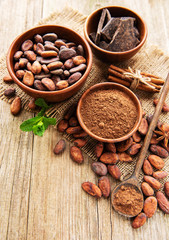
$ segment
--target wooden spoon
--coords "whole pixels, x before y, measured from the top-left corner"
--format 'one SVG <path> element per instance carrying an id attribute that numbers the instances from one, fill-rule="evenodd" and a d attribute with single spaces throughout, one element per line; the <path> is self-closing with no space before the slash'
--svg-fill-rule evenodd
<path id="1" fill-rule="evenodd" d="M 166 97 L 169 90 L 169 73 L 162 89 L 159 101 L 157 105 L 151 122 L 142 147 L 140 152 L 138 160 L 133 173 L 127 180 L 125 180 L 113 189 L 112 193 L 111 194 L 111 201 L 114 208 L 118 213 L 124 216 L 129 217 L 133 217 L 139 214 L 142 209 L 140 211 L 134 215 L 127 214 L 123 214 L 125 213 L 119 211 L 115 205 L 113 199 L 114 201 L 114 197 L 118 190 L 123 186 L 129 186 L 133 188 L 137 191 L 142 194 L 142 199 L 139 200 L 142 201 L 142 207 L 143 209 L 143 194 L 141 190 L 140 185 L 138 181 L 138 177 L 143 164 L 144 160 L 146 156 L 147 151 L 149 147 L 150 142 L 152 135 L 157 123 L 160 113 L 161 113 L 162 107 Z"/>

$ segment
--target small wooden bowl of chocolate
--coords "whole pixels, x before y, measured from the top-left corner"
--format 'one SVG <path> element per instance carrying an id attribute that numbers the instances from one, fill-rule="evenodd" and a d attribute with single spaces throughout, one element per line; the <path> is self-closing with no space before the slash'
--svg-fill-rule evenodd
<path id="1" fill-rule="evenodd" d="M 85 37 L 91 46 L 94 53 L 100 59 L 105 62 L 119 62 L 124 61 L 129 59 L 137 53 L 144 44 L 146 40 L 147 36 L 147 29 L 146 25 L 144 21 L 138 14 L 131 10 L 123 7 L 115 6 L 107 6 L 109 7 L 104 7 L 97 10 L 92 13 L 86 20 L 85 24 L 84 33 Z"/>
<path id="2" fill-rule="evenodd" d="M 48 102 L 60 102 L 74 95 L 84 84 L 90 72 L 92 64 L 92 52 L 89 45 L 86 40 L 77 33 L 70 29 L 63 26 L 53 25 L 43 25 L 28 30 L 20 35 L 13 41 L 8 51 L 7 58 L 7 68 L 12 78 L 19 87 L 29 95 L 35 98 L 43 98 Z"/>
<path id="3" fill-rule="evenodd" d="M 142 118 L 142 108 L 139 100 L 135 94 L 129 89 L 117 83 L 104 82 L 95 85 L 91 87 L 83 94 L 78 103 L 77 110 L 77 116 L 80 124 L 82 128 L 86 131 L 88 135 L 97 140 L 103 142 L 107 142 L 111 143 L 120 142 L 125 140 L 132 136 L 134 132 L 138 129 L 140 122 Z"/>

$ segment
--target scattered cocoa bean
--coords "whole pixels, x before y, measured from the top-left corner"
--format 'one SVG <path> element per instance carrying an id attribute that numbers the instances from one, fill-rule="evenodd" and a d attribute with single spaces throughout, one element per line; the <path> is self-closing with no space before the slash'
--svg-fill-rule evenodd
<path id="1" fill-rule="evenodd" d="M 158 141 L 156 136 L 152 136 L 150 143 L 150 144 L 155 145 L 157 145 L 159 143 L 159 139 Z"/>
<path id="2" fill-rule="evenodd" d="M 134 144 L 128 148 L 127 153 L 132 156 L 136 155 L 139 151 L 141 148 L 141 144 L 137 143 L 135 144 Z"/>
<path id="3" fill-rule="evenodd" d="M 70 149 L 70 155 L 71 159 L 77 163 L 81 164 L 82 162 L 83 164 L 84 159 L 81 151 L 78 147 L 74 146 L 73 145 Z"/>
<path id="4" fill-rule="evenodd" d="M 116 153 L 106 152 L 102 154 L 100 158 L 100 161 L 106 164 L 116 164 L 117 163 L 119 159 L 117 154 Z"/>
<path id="5" fill-rule="evenodd" d="M 148 175 L 152 175 L 153 173 L 153 169 L 151 163 L 146 159 L 145 158 L 143 165 L 143 170 L 144 174 Z"/>
<path id="6" fill-rule="evenodd" d="M 160 182 L 154 178 L 150 176 L 146 176 L 145 174 L 144 179 L 148 184 L 149 182 L 149 185 L 153 188 L 157 190 L 161 188 L 161 186 L 162 186 Z"/>
<path id="7" fill-rule="evenodd" d="M 103 176 L 99 178 L 98 181 L 98 185 L 101 190 L 102 194 L 104 198 L 108 198 L 110 194 L 111 189 L 110 184 L 110 182 L 107 176 Z"/>
<path id="8" fill-rule="evenodd" d="M 127 150 L 132 144 L 133 143 L 133 139 L 131 136 L 130 138 L 117 144 L 117 151 L 119 152 L 123 152 Z"/>
<path id="9" fill-rule="evenodd" d="M 74 114 L 76 110 L 77 104 L 72 104 L 68 109 L 66 113 L 64 114 L 64 118 L 65 120 L 69 120 L 72 115 L 74 115 Z"/>
<path id="10" fill-rule="evenodd" d="M 70 127 L 66 129 L 66 132 L 69 134 L 73 134 L 80 133 L 82 129 L 80 126 L 75 126 L 77 127 Z"/>
<path id="11" fill-rule="evenodd" d="M 140 134 L 137 130 L 132 136 L 134 141 L 137 143 L 139 143 L 141 140 L 142 139 Z"/>
<path id="12" fill-rule="evenodd" d="M 145 136 L 147 134 L 148 128 L 148 123 L 146 119 L 144 118 L 143 117 L 139 126 L 138 130 L 140 134 Z"/>
<path id="13" fill-rule="evenodd" d="M 74 139 L 75 138 L 80 138 L 87 137 L 89 135 L 84 131 L 79 132 L 81 133 L 73 134 Z"/>
<path id="14" fill-rule="evenodd" d="M 117 180 L 119 180 L 121 176 L 121 172 L 118 166 L 116 165 L 108 165 L 108 171 L 111 176 Z"/>
<path id="15" fill-rule="evenodd" d="M 107 143 L 106 142 L 105 147 L 108 152 L 111 152 L 116 153 L 116 147 L 114 143 Z"/>
<path id="16" fill-rule="evenodd" d="M 169 112 L 169 107 L 165 101 L 162 108 L 163 113 L 164 112 Z M 159 101 L 159 99 L 158 98 L 154 98 L 153 101 L 153 102 L 156 107 Z"/>
<path id="17" fill-rule="evenodd" d="M 58 123 L 57 128 L 57 130 L 60 132 L 65 132 L 68 127 L 68 121 L 64 119 L 63 119 Z"/>
<path id="18" fill-rule="evenodd" d="M 11 83 L 14 82 L 10 75 L 7 75 L 3 77 L 3 81 L 7 83 Z"/>
<path id="19" fill-rule="evenodd" d="M 148 114 L 146 118 L 148 123 L 149 124 L 150 124 L 152 120 L 153 116 L 153 114 L 149 114 L 149 116 Z"/>
<path id="20" fill-rule="evenodd" d="M 91 166 L 92 169 L 97 175 L 104 176 L 107 174 L 107 166 L 104 164 L 100 162 L 93 162 Z"/>
<path id="21" fill-rule="evenodd" d="M 156 196 L 158 204 L 160 208 L 164 213 L 169 214 L 169 202 L 165 196 L 162 192 L 158 191 L 157 193 L 156 191 Z"/>
<path id="22" fill-rule="evenodd" d="M 28 109 L 35 110 L 36 108 L 35 99 L 33 97 L 29 102 L 28 107 L 30 108 Z"/>
<path id="23" fill-rule="evenodd" d="M 20 112 L 21 108 L 21 98 L 20 97 L 16 97 L 12 102 L 11 106 L 10 107 L 11 113 L 14 115 L 16 115 Z"/>
<path id="24" fill-rule="evenodd" d="M 16 89 L 14 88 L 9 88 L 4 91 L 4 95 L 8 97 L 11 97 L 15 95 Z"/>
<path id="25" fill-rule="evenodd" d="M 169 198 L 169 182 L 166 182 L 164 185 L 164 191 L 167 197 Z"/>
<path id="26" fill-rule="evenodd" d="M 90 195 L 94 197 L 99 198 L 102 196 L 102 193 L 99 187 L 98 187 L 94 184 L 90 182 L 86 182 L 82 183 L 82 189 Z"/>
<path id="27" fill-rule="evenodd" d="M 128 154 L 124 152 L 120 153 L 118 153 L 119 161 L 124 162 L 132 162 L 133 161 L 132 157 Z"/>
<path id="28" fill-rule="evenodd" d="M 69 120 L 69 126 L 74 127 L 78 126 L 79 125 L 78 121 L 76 117 L 72 116 Z"/>
<path id="29" fill-rule="evenodd" d="M 167 158 L 168 156 L 169 155 L 167 150 L 160 146 L 156 145 L 150 145 L 150 151 L 154 154 L 155 154 L 160 157 L 163 158 Z"/>
<path id="30" fill-rule="evenodd" d="M 153 173 L 153 177 L 157 179 L 162 179 L 168 176 L 168 173 L 165 171 L 157 171 Z"/>
<path id="31" fill-rule="evenodd" d="M 135 228 L 135 229 L 140 227 L 144 225 L 146 221 L 147 217 L 146 217 L 145 213 L 141 213 L 137 216 L 136 216 L 132 223 L 132 227 Z"/>
<path id="32" fill-rule="evenodd" d="M 159 156 L 155 155 L 149 155 L 148 158 L 149 161 L 156 169 L 161 170 L 163 168 L 165 163 L 164 162 Z"/>
<path id="33" fill-rule="evenodd" d="M 65 150 L 66 146 L 66 143 L 64 139 L 60 139 L 57 143 L 54 148 L 54 150 L 53 150 L 56 155 L 61 153 Z"/>
<path id="34" fill-rule="evenodd" d="M 97 158 L 98 158 L 102 155 L 104 147 L 104 146 L 103 142 L 97 142 L 96 147 L 95 145 L 95 150 L 94 151 Z"/>
<path id="35" fill-rule="evenodd" d="M 150 196 L 154 195 L 154 191 L 152 187 L 146 182 L 142 182 L 141 187 L 142 190 L 145 196 Z"/>
<path id="36" fill-rule="evenodd" d="M 79 139 L 74 140 L 74 145 L 80 148 L 86 145 L 87 141 L 87 139 L 83 139 L 79 138 Z"/>
<path id="37" fill-rule="evenodd" d="M 147 217 L 150 218 L 155 214 L 157 207 L 157 200 L 154 196 L 151 196 L 147 197 L 144 203 L 143 210 Z"/>

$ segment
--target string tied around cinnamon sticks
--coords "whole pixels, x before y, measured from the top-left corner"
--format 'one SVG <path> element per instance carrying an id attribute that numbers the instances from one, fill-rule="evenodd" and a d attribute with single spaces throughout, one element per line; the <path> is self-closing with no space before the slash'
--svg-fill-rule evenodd
<path id="1" fill-rule="evenodd" d="M 109 74 L 108 79 L 109 81 L 118 83 L 128 87 L 132 89 L 133 90 L 137 89 L 136 88 L 144 91 L 153 92 L 159 92 L 161 88 L 164 83 L 164 80 L 154 75 L 148 73 L 142 72 L 139 70 L 133 70 L 130 66 L 128 69 L 124 69 L 117 67 L 113 65 L 110 65 L 108 70 Z"/>

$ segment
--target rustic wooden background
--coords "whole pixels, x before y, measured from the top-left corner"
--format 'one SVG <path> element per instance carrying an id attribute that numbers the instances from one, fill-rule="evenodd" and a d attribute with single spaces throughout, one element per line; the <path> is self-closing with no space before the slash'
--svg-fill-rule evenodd
<path id="1" fill-rule="evenodd" d="M 141 229 L 132 230 L 130 220 L 120 216 L 112 210 L 110 200 L 101 199 L 97 201 L 81 190 L 81 183 L 87 180 L 97 183 L 97 178 L 91 170 L 90 165 L 91 160 L 86 157 L 83 165 L 79 166 L 70 160 L 69 153 L 69 144 L 67 141 L 67 148 L 65 153 L 58 157 L 53 154 L 53 148 L 60 136 L 52 127 L 48 129 L 42 138 L 35 136 L 31 133 L 20 132 L 19 127 L 23 120 L 30 118 L 34 114 L 24 111 L 17 117 L 13 117 L 10 113 L 10 105 L 0 100 L 0 141 L 1 145 L 0 152 L 0 240 L 10 239 L 11 240 L 79 240 L 109 240 L 113 239 L 126 240 L 138 240 L 142 239 L 151 240 L 169 240 L 168 228 L 169 224 L 169 217 L 158 211 Z M 99 7 L 109 5 L 118 5 L 130 8 L 140 14 L 146 20 L 148 27 L 148 44 L 153 43 L 158 44 L 160 48 L 169 54 L 169 15 L 168 0 L 77 0 L 0 0 L 0 53 L 6 52 L 10 44 L 14 38 L 25 30 L 33 26 L 42 18 L 46 17 L 55 10 L 60 10 L 67 5 L 72 7 L 87 15 Z"/>

